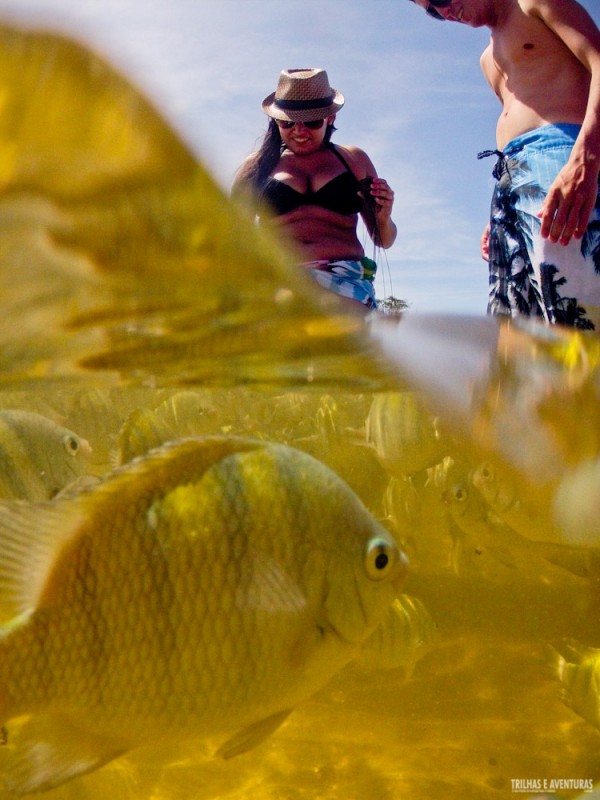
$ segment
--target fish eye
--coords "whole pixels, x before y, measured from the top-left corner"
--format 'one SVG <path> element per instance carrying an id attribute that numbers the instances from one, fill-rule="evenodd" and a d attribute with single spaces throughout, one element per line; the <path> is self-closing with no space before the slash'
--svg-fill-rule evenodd
<path id="1" fill-rule="evenodd" d="M 385 539 L 377 538 L 370 541 L 367 547 L 365 558 L 365 566 L 368 577 L 374 580 L 381 580 L 385 579 L 396 564 L 396 550 Z"/>
<path id="2" fill-rule="evenodd" d="M 63 442 L 66 452 L 73 455 L 77 453 L 80 448 L 79 441 L 75 436 L 67 434 L 63 439 Z"/>
<path id="3" fill-rule="evenodd" d="M 465 502 L 468 498 L 468 493 L 465 487 L 459 484 L 452 487 L 451 492 L 453 498 L 456 502 L 460 503 Z"/>
<path id="4" fill-rule="evenodd" d="M 442 493 L 442 500 L 446 505 L 459 504 L 466 502 L 468 499 L 468 492 L 462 484 L 456 484 L 451 487 Z"/>
<path id="5" fill-rule="evenodd" d="M 477 471 L 478 475 L 484 480 L 489 481 L 493 480 L 494 476 L 494 472 L 492 466 L 487 463 L 482 463 L 479 467 Z"/>

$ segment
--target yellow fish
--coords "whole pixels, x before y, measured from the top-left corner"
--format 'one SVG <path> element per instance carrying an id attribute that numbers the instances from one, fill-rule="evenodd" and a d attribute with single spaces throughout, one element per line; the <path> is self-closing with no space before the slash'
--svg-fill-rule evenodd
<path id="1" fill-rule="evenodd" d="M 429 651 L 438 636 L 437 625 L 425 606 L 419 599 L 403 593 L 393 603 L 387 613 L 384 623 L 377 628 L 370 637 L 360 658 L 361 665 L 379 669 L 393 669 L 402 667 L 407 677 L 411 675 L 418 660 Z"/>
<path id="2" fill-rule="evenodd" d="M 403 392 L 386 392 L 375 395 L 367 417 L 365 428 L 367 442 L 373 446 L 383 467 L 392 475 L 401 477 L 435 465 L 446 455 L 447 441 L 445 444 L 440 428 L 439 419 L 428 413 L 415 393 L 407 391 Z"/>
<path id="3" fill-rule="evenodd" d="M 573 641 L 567 641 L 561 647 L 562 652 L 552 649 L 551 654 L 554 670 L 562 685 L 561 690 L 561 696 L 564 702 L 573 710 L 591 724 L 600 730 L 600 649 L 588 647 Z"/>
<path id="4" fill-rule="evenodd" d="M 0 719 L 7 741 L 5 753 L 0 752 L 0 785 L 17 794 L 47 790 L 144 745 L 186 748 L 200 743 L 226 757 L 248 749 L 276 729 L 297 703 L 310 696 L 355 656 L 392 607 L 406 563 L 393 539 L 338 476 L 311 456 L 286 446 L 240 438 L 208 437 L 183 439 L 156 449 L 115 471 L 93 489 L 46 504 L 8 504 L 0 508 L 0 593 L 14 600 L 14 617 L 0 629 Z"/>
<path id="5" fill-rule="evenodd" d="M 507 470 L 503 470 L 491 462 L 487 461 L 479 464 L 473 472 L 472 477 L 472 483 L 488 504 L 491 510 L 515 531 L 530 540 L 548 542 L 560 542 L 562 537 L 553 524 L 548 514 L 541 513 L 527 504 L 526 484 L 522 486 L 519 492 L 515 480 Z"/>
<path id="6" fill-rule="evenodd" d="M 53 497 L 85 472 L 91 453 L 91 447 L 87 441 L 72 431 L 37 413 L 22 410 L 0 409 L 0 497 L 6 499 L 45 500 Z"/>
<path id="7" fill-rule="evenodd" d="M 449 522 L 447 509 L 442 500 L 440 487 L 435 484 L 434 476 L 436 471 L 427 470 L 425 476 L 421 475 L 408 478 L 390 478 L 383 499 L 383 507 L 385 515 L 410 559 L 412 572 L 424 570 L 430 572 L 445 571 L 451 567 L 453 549 L 455 544 Z"/>
<path id="8" fill-rule="evenodd" d="M 196 391 L 182 391 L 174 394 L 155 408 L 136 408 L 128 416 L 118 432 L 117 464 L 122 464 L 153 449 L 169 441 L 188 436 L 197 436 L 218 433 L 216 411 L 211 402 Z"/>

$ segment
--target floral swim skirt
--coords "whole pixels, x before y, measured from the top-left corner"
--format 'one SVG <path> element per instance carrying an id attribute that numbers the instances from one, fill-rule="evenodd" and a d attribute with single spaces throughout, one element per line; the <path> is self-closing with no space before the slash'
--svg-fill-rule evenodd
<path id="1" fill-rule="evenodd" d="M 364 257 L 359 260 L 320 260 L 304 262 L 301 266 L 309 270 L 314 279 L 323 287 L 334 292 L 339 295 L 358 301 L 370 309 L 376 309 L 377 305 L 373 283 L 377 267 L 376 263 L 371 259 Z"/>

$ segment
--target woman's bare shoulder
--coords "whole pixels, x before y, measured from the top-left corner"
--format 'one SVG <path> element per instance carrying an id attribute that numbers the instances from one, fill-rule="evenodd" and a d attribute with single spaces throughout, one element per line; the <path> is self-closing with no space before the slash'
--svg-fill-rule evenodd
<path id="1" fill-rule="evenodd" d="M 359 180 L 367 176 L 376 177 L 376 170 L 370 158 L 365 151 L 358 147 L 353 145 L 336 145 L 336 147 L 341 154 L 347 161 L 353 172 Z"/>

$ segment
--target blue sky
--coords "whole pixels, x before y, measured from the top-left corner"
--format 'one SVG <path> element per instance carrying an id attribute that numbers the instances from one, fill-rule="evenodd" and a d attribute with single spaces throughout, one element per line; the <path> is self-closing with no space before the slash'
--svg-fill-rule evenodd
<path id="1" fill-rule="evenodd" d="M 76 35 L 106 56 L 150 97 L 222 186 L 228 189 L 237 166 L 256 145 L 267 125 L 259 101 L 274 89 L 281 68 L 319 66 L 327 69 L 332 85 L 344 93 L 347 105 L 338 115 L 335 142 L 361 146 L 396 192 L 394 217 L 400 231 L 395 245 L 380 257 L 376 287 L 378 298 L 392 294 L 408 301 L 412 310 L 420 312 L 484 313 L 487 299 L 487 266 L 479 255 L 479 238 L 488 217 L 493 160 L 476 161 L 477 151 L 494 147 L 495 124 L 500 108 L 479 70 L 479 57 L 489 38 L 487 29 L 476 30 L 455 24 L 435 22 L 407 0 L 304 0 L 300 3 L 273 0 L 0 0 L 2 16 Z M 582 4 L 598 21 L 598 0 L 582 0 Z M 369 241 L 365 252 L 374 255 Z"/>

